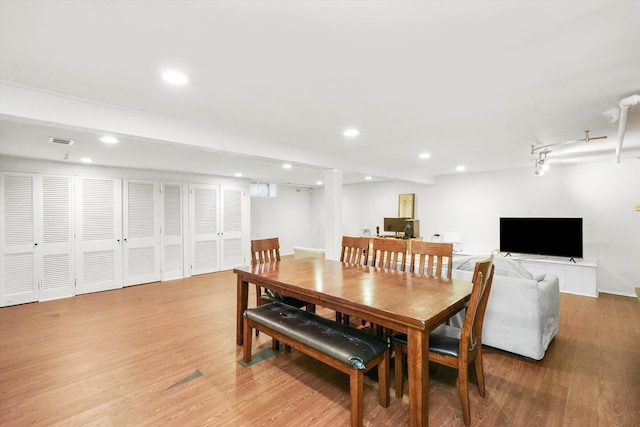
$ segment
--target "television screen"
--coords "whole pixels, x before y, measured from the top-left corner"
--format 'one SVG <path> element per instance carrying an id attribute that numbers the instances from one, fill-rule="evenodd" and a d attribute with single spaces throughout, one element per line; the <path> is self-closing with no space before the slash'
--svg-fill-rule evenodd
<path id="1" fill-rule="evenodd" d="M 574 258 L 583 258 L 583 218 L 511 218 L 500 218 L 500 252 L 533 254 Z"/>

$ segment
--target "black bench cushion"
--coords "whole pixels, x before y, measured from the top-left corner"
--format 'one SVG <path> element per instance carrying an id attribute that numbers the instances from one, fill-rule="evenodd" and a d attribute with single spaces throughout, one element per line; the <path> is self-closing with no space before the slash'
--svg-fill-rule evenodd
<path id="1" fill-rule="evenodd" d="M 273 302 L 245 310 L 244 316 L 257 323 L 291 338 L 296 341 L 339 360 L 356 369 L 365 369 L 366 364 L 389 348 L 388 341 L 350 327 L 279 302 Z"/>
<path id="2" fill-rule="evenodd" d="M 460 329 L 447 325 L 441 325 L 429 334 L 429 351 L 440 354 L 454 357 L 458 357 L 460 340 Z M 393 336 L 393 340 L 407 345 L 407 335 L 400 333 Z"/>

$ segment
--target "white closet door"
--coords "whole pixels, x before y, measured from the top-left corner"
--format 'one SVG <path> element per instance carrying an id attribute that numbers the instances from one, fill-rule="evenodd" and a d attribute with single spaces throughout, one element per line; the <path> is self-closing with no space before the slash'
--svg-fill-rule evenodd
<path id="1" fill-rule="evenodd" d="M 122 192 L 120 179 L 102 178 L 77 177 L 75 182 L 76 202 L 75 230 L 76 238 L 76 258 L 77 274 L 76 293 L 80 294 L 123 287 L 122 260 Z"/>
<path id="2" fill-rule="evenodd" d="M 41 233 L 39 249 L 40 253 L 39 262 L 41 287 L 39 301 L 72 296 L 75 294 L 72 243 L 72 189 L 70 176 L 60 176 L 42 175 L 38 180 L 40 189 L 37 193 L 40 200 L 40 211 L 39 220 Z"/>
<path id="3" fill-rule="evenodd" d="M 243 251 L 243 235 L 242 231 L 243 199 L 246 195 L 241 188 L 222 187 L 222 231 L 221 235 L 222 241 L 222 263 L 221 270 L 233 268 L 244 264 Z"/>
<path id="4" fill-rule="evenodd" d="M 190 271 L 192 275 L 212 272 L 220 270 L 218 260 L 219 255 L 218 248 L 219 239 L 218 210 L 218 185 L 190 184 L 189 195 L 189 222 L 190 260 L 191 266 Z"/>
<path id="5" fill-rule="evenodd" d="M 34 176 L 30 174 L 17 174 L 7 173 L 1 175 L 0 196 L 2 210 L 0 214 L 0 228 L 1 232 L 0 241 L 0 306 L 4 306 L 38 301 L 36 251 L 37 245 L 36 236 Z"/>
<path id="6" fill-rule="evenodd" d="M 183 240 L 182 185 L 179 183 L 163 183 L 162 200 L 162 243 L 161 247 L 162 255 L 162 280 L 170 280 L 184 277 L 183 262 Z"/>
<path id="7" fill-rule="evenodd" d="M 149 181 L 125 180 L 123 187 L 123 220 L 124 282 L 125 286 L 147 283 L 160 280 L 160 230 L 159 223 L 160 211 L 159 182 Z"/>

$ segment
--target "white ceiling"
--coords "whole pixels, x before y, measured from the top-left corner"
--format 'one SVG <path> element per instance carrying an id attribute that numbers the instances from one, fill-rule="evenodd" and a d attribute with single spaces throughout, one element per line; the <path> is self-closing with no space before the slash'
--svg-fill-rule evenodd
<path id="1" fill-rule="evenodd" d="M 554 147 L 549 157 L 558 164 L 564 161 L 614 159 L 620 99 L 640 92 L 640 2 L 636 1 L 281 1 L 0 1 L 0 154 L 27 157 L 76 162 L 80 156 L 91 156 L 97 165 L 134 167 L 231 176 L 236 171 L 255 181 L 313 185 L 323 178 L 323 170 L 335 168 L 345 171 L 345 182 L 361 182 L 367 174 L 378 180 L 387 179 L 432 182 L 434 176 L 454 173 L 460 163 L 472 172 L 533 166 L 530 144 L 549 144 L 582 138 L 587 128 L 592 136 L 607 135 L 608 140 Z M 640 105 L 631 108 L 622 158 L 640 157 Z M 189 85 L 169 87 L 159 76 L 167 68 L 179 68 L 190 77 Z M 72 148 L 49 145 L 49 135 L 76 139 Z M 107 132 L 120 138 L 118 146 L 105 146 L 96 139 Z M 352 125 L 362 132 L 354 139 L 343 138 L 342 131 Z M 294 163 L 294 169 L 283 171 L 281 161 Z M 418 153 L 431 152 L 431 159 L 419 160 Z"/>

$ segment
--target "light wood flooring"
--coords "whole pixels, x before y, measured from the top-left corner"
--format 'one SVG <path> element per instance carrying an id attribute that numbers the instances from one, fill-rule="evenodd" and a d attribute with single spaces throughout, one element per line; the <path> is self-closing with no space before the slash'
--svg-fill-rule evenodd
<path id="1" fill-rule="evenodd" d="M 229 271 L 181 280 L 150 284 L 53 301 L 0 308 L 0 426 L 340 426 L 350 424 L 348 376 L 294 351 L 269 355 L 270 340 L 263 334 L 254 342 L 254 356 L 266 358 L 246 368 L 240 365 L 242 350 L 235 345 L 236 277 Z M 560 328 L 543 361 L 538 362 L 487 348 L 485 354 L 486 398 L 480 398 L 474 385 L 470 391 L 472 426 L 640 426 L 640 304 L 636 298 L 600 294 L 599 299 L 561 294 Z M 454 370 L 441 367 L 430 377 L 430 426 L 463 426 Z M 408 424 L 408 397 L 393 399 L 387 409 L 378 406 L 375 380 L 366 377 L 364 422 L 370 426 L 399 426 Z"/>

